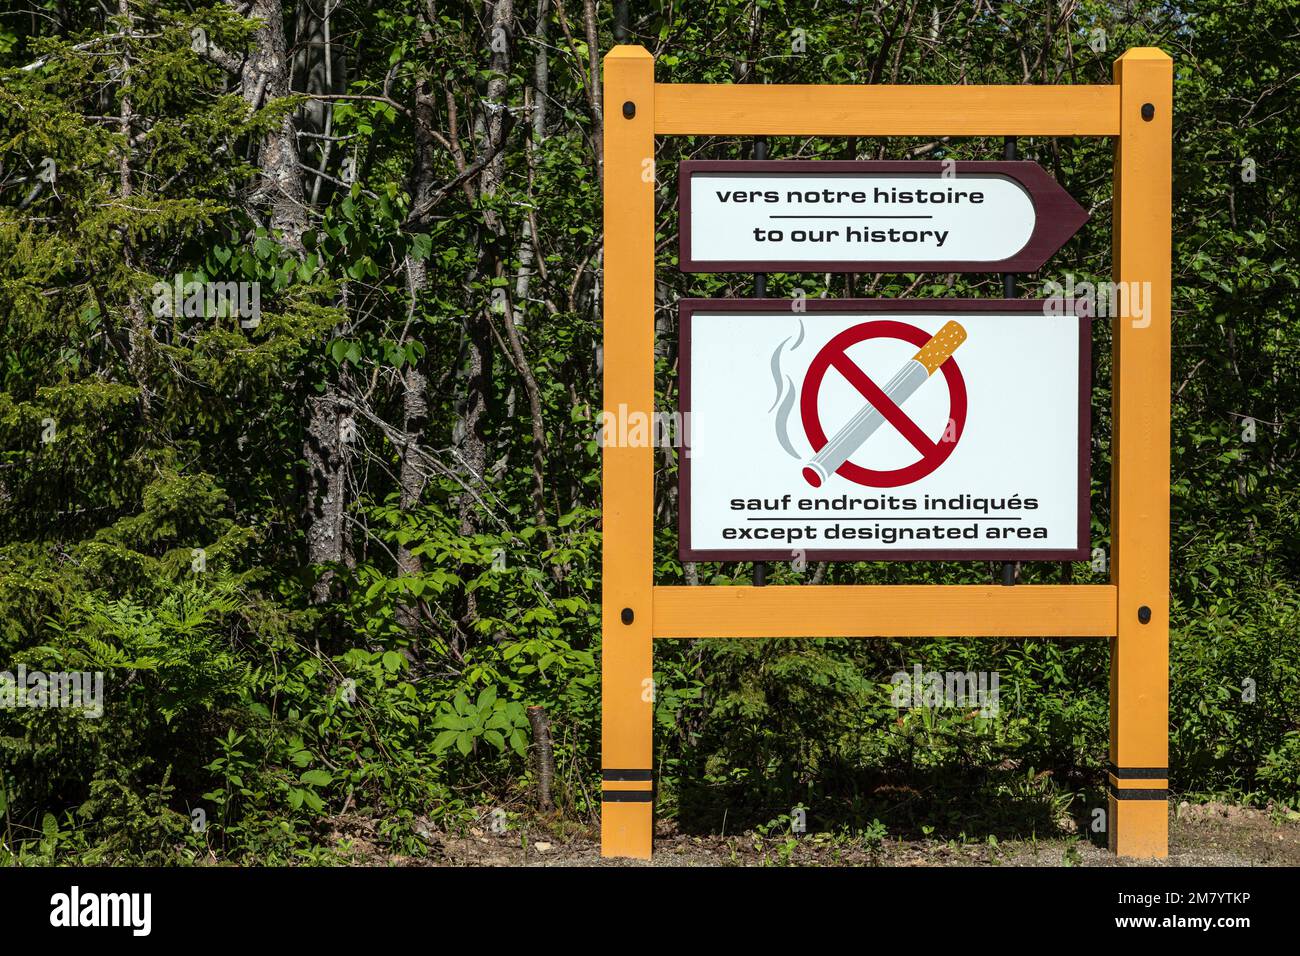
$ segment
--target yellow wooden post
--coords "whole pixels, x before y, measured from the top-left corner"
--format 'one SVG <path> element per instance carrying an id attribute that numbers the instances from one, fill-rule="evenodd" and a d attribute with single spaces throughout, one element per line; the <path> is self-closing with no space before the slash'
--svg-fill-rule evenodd
<path id="1" fill-rule="evenodd" d="M 1110 757 L 1108 831 L 1111 850 L 1125 857 L 1167 857 L 1168 848 L 1168 702 L 1170 347 L 1172 60 L 1159 49 L 1139 48 L 1128 51 L 1115 62 L 1113 78 L 1120 91 L 1120 131 L 1115 153 L 1113 215 L 1113 277 L 1127 293 L 1128 309 L 1113 317 L 1112 581 L 1117 587 L 1117 636 L 1113 639 L 1110 684 Z"/>
<path id="2" fill-rule="evenodd" d="M 603 334 L 605 438 L 602 460 L 602 762 L 603 790 L 601 824 L 602 856 L 650 858 L 653 826 L 652 728 L 653 706 L 653 489 L 654 469 L 651 422 L 654 408 L 654 102 L 653 57 L 639 45 L 615 47 L 604 59 L 604 321 Z M 645 437 L 634 446 L 619 441 L 620 436 Z"/>

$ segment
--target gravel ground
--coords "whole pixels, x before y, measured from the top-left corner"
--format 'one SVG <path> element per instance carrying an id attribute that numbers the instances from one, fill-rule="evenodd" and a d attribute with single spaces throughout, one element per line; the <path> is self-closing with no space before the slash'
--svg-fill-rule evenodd
<path id="1" fill-rule="evenodd" d="M 1199 805 L 1183 803 L 1170 810 L 1170 854 L 1167 860 L 1117 860 L 1103 847 L 1078 837 L 972 842 L 888 839 L 875 846 L 828 834 L 809 833 L 798 837 L 764 838 L 750 832 L 728 836 L 682 833 L 666 822 L 658 827 L 653 861 L 607 860 L 600 858 L 597 834 L 583 829 L 560 836 L 539 827 L 498 835 L 473 828 L 464 834 L 429 833 L 430 853 L 424 857 L 392 856 L 371 843 L 364 825 L 347 829 L 345 855 L 359 865 L 434 866 L 979 866 L 1300 866 L 1300 816 L 1214 803 Z"/>

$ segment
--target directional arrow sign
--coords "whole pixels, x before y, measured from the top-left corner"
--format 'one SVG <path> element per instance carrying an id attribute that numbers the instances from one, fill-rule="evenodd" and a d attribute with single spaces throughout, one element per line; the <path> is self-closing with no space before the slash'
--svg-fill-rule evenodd
<path id="1" fill-rule="evenodd" d="M 1088 213 L 1035 162 L 873 161 L 687 161 L 679 166 L 680 269 L 687 272 L 1030 272 L 1042 266 L 1088 219 Z"/>

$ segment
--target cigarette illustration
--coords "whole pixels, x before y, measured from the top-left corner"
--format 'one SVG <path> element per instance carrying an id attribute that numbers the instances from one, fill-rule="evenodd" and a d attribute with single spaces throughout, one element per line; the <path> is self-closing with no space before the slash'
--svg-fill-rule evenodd
<path id="1" fill-rule="evenodd" d="M 897 405 L 902 405 L 943 363 L 967 338 L 966 329 L 955 321 L 949 321 L 901 368 L 893 376 L 883 388 L 883 392 Z M 803 468 L 804 478 L 814 487 L 818 487 L 846 461 L 879 427 L 886 420 L 869 401 L 827 443 Z"/>

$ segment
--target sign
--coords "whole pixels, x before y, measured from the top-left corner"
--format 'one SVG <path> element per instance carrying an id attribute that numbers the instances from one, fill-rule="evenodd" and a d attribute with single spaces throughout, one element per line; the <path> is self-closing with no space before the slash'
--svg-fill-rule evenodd
<path id="1" fill-rule="evenodd" d="M 879 272 L 902 271 L 965 272 L 1027 272 L 1036 270 L 1088 220 L 1088 214 L 1036 162 L 689 161 L 681 164 L 679 173 L 680 267 L 685 272 Z"/>
<path id="2" fill-rule="evenodd" d="M 657 219 L 656 142 L 665 137 L 721 137 L 743 149 L 743 137 L 1107 137 L 1114 151 L 1113 191 L 1104 208 L 1111 221 L 1114 281 L 1130 289 L 1150 282 L 1143 316 L 1116 315 L 1111 327 L 1109 544 L 1087 581 L 1050 583 L 1047 569 L 1013 583 L 818 583 L 754 577 L 753 584 L 688 584 L 658 559 L 657 440 L 604 442 L 601 473 L 601 856 L 649 859 L 653 850 L 655 783 L 655 644 L 665 640 L 785 638 L 1095 638 L 1110 644 L 1110 741 L 1106 827 L 1111 851 L 1132 859 L 1168 856 L 1168 706 L 1172 60 L 1159 49 L 1132 48 L 1114 63 L 1113 84 L 945 86 L 656 83 L 653 56 L 638 46 L 616 46 L 605 58 L 603 102 L 622 106 L 603 127 L 603 410 L 605 421 L 647 422 L 656 409 L 657 238 L 672 226 Z M 679 456 L 682 557 L 700 559 L 1002 558 L 1083 558 L 1087 542 L 1089 329 L 1086 318 L 1030 300 L 814 301 L 684 302 L 679 363 L 687 445 Z M 797 171 L 890 174 L 899 190 L 1002 171 L 1028 194 L 1034 221 L 1010 193 L 995 215 L 974 217 L 985 238 L 973 248 L 954 223 L 892 196 L 902 215 L 932 215 L 931 225 L 864 243 L 921 246 L 921 229 L 948 230 L 939 253 L 970 258 L 926 260 L 925 269 L 1002 272 L 1034 268 L 1083 220 L 1076 205 L 1058 198 L 1031 164 L 692 164 L 683 172 L 682 192 L 705 197 L 698 173 Z M 678 221 L 684 269 L 768 271 L 791 267 L 832 271 L 917 269 L 920 261 L 879 255 L 747 259 L 732 229 L 707 253 L 696 228 L 721 228 L 685 196 Z M 796 527 L 791 511 L 821 518 L 799 544 L 738 529 Z M 960 529 L 950 545 L 895 533 L 924 525 Z M 727 200 L 728 215 L 742 206 L 751 235 L 770 186 L 762 186 L 759 202 Z M 1013 218 L 1030 238 L 1010 259 Z M 831 525 L 854 530 L 855 545 L 826 536 Z M 896 528 L 864 538 L 862 528 Z"/>
<path id="3" fill-rule="evenodd" d="M 681 411 L 688 442 L 680 466 L 680 549 L 683 560 L 915 560 L 1081 560 L 1089 556 L 1090 321 L 1071 307 L 1034 300 L 765 300 L 684 300 L 681 305 Z"/>

